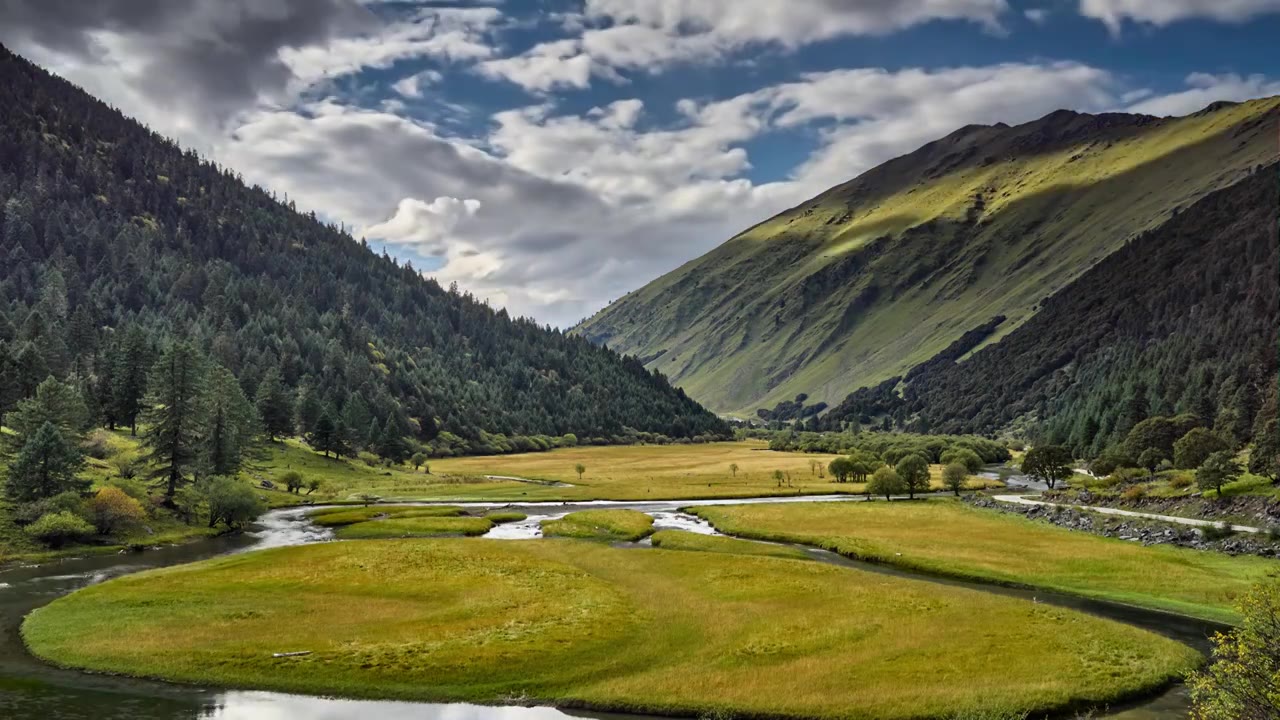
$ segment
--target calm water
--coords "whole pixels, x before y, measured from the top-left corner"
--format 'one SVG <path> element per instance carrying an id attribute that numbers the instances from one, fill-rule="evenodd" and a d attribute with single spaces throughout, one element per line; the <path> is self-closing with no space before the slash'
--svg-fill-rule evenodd
<path id="1" fill-rule="evenodd" d="M 81 587 L 137 571 L 192 562 L 233 552 L 328 541 L 331 533 L 308 523 L 303 508 L 270 512 L 250 533 L 139 553 L 65 560 L 36 566 L 17 567 L 0 571 L 0 717 L 9 720 L 183 720 L 198 718 L 221 720 L 352 720 L 368 718 L 383 720 L 553 720 L 573 717 L 623 720 L 626 716 L 539 707 L 493 707 L 472 705 L 358 701 L 257 692 L 228 692 L 55 669 L 28 656 L 18 634 L 22 618 L 32 610 Z M 1207 636 L 1220 626 L 1166 614 L 1042 592 L 1015 590 L 934 578 L 924 579 L 1074 608 L 1153 630 L 1205 651 Z M 585 508 L 629 507 L 653 515 L 656 527 L 714 534 L 714 529 L 703 520 L 678 511 L 691 501 L 626 503 L 540 503 L 510 506 L 529 515 L 526 521 L 496 527 L 489 537 L 523 539 L 540 537 L 539 522 Z M 1187 717 L 1186 690 L 1179 688 L 1109 716 L 1121 720 L 1173 720 Z M 921 576 L 854 561 L 824 551 L 807 550 L 815 559 L 843 566 L 906 577 Z M 850 500 L 838 497 L 697 501 L 697 505 Z M 494 503 L 472 503 L 472 507 L 499 507 Z"/>

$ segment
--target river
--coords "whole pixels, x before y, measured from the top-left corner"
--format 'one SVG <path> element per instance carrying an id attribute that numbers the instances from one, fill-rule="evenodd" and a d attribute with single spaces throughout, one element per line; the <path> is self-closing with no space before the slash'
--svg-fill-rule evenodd
<path id="1" fill-rule="evenodd" d="M 249 532 L 137 553 L 78 558 L 0 569 L 0 717 L 9 720 L 287 720 L 354 720 L 374 717 L 385 720 L 554 720 L 574 717 L 624 720 L 630 716 L 561 709 L 345 700 L 264 692 L 224 691 L 57 669 L 28 655 L 18 633 L 25 614 L 77 589 L 115 577 L 144 570 L 188 563 L 230 553 L 329 541 L 332 533 L 310 523 L 305 515 L 314 508 L 293 508 L 268 512 Z M 1149 610 L 1038 591 L 1019 590 L 918 575 L 850 560 L 829 552 L 805 548 L 814 559 L 842 566 L 959 586 L 1073 608 L 1158 632 L 1206 651 L 1208 635 L 1222 627 L 1217 624 Z M 582 509 L 631 508 L 654 516 L 656 528 L 717 534 L 707 522 L 678 510 L 689 505 L 832 501 L 854 501 L 848 495 L 799 498 L 768 498 L 696 501 L 545 503 L 510 505 L 494 503 L 447 503 L 478 508 L 509 508 L 529 515 L 526 521 L 496 526 L 489 536 L 506 540 L 540 537 L 539 522 Z M 1184 688 L 1176 687 L 1158 696 L 1104 716 L 1116 720 L 1180 720 L 1187 717 L 1188 701 Z"/>

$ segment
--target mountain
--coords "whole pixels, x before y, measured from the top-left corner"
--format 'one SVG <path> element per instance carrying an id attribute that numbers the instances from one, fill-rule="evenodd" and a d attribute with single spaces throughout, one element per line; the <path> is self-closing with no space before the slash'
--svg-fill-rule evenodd
<path id="1" fill-rule="evenodd" d="M 1257 239 L 1274 238 L 1274 184 L 1273 170 L 1280 97 L 1237 104 L 1219 102 L 1194 115 L 1178 118 L 1058 111 L 1025 125 L 967 126 L 758 225 L 616 302 L 575 329 L 585 337 L 642 358 L 715 411 L 785 418 L 813 414 L 848 400 L 843 411 L 822 417 L 847 422 L 852 407 L 892 414 L 900 424 L 990 432 L 1015 422 L 1045 420 L 1033 403 L 993 409 L 998 395 L 972 390 L 963 407 L 941 406 L 942 372 L 981 385 L 985 376 L 971 372 L 984 349 L 1005 348 L 982 357 L 1018 366 L 1029 363 L 1028 349 L 1012 350 L 1012 336 L 1049 311 L 1062 315 L 1112 301 L 1118 314 L 1130 299 L 1101 292 L 1099 277 L 1133 288 L 1131 270 L 1149 263 L 1178 277 L 1200 277 L 1186 262 L 1201 262 L 1201 275 L 1231 270 L 1239 280 L 1231 290 L 1274 321 L 1276 276 L 1273 251 Z M 1218 302 L 1221 282 L 1178 289 L 1189 296 L 1150 308 L 1151 316 L 1126 319 L 1164 329 L 1196 312 L 1196 322 L 1241 326 L 1231 303 Z M 1054 391 L 1083 381 L 1081 361 L 1097 338 L 1073 327 L 1072 338 L 1085 344 L 1042 361 L 1046 378 L 1058 372 Z M 1208 255 L 1180 240 L 1191 230 L 1211 234 L 1224 252 L 1253 252 L 1248 264 L 1237 255 Z M 1261 214 L 1235 217 L 1219 214 L 1242 196 L 1265 201 Z M 1133 332 L 1134 348 L 1107 350 L 1113 355 L 1145 352 L 1143 343 L 1165 342 L 1174 336 Z M 1063 327 L 1046 316 L 1022 338 Z M 1228 360 L 1228 348 L 1208 348 L 1204 359 Z M 1030 386 L 1001 387 L 1000 401 Z M 1227 222 L 1250 238 L 1222 236 Z M 1275 322 L 1266 342 L 1274 368 Z M 1133 258 L 1135 242 L 1144 248 L 1144 258 Z M 993 385 L 1010 373 L 985 375 Z M 935 367 L 929 384 L 920 376 Z"/>
<path id="2" fill-rule="evenodd" d="M 0 204 L 3 208 L 3 246 L 0 250 L 0 415 L 50 373 L 79 382 L 96 412 L 112 424 L 112 377 L 125 331 L 140 330 L 152 353 L 177 339 L 191 340 L 203 353 L 233 372 L 251 398 L 264 377 L 279 370 L 286 389 L 300 398 L 300 425 L 319 410 L 360 426 L 347 429 L 363 437 L 369 425 L 390 423 L 438 452 L 490 452 L 546 448 L 547 437 L 573 433 L 585 439 L 618 442 L 646 432 L 681 438 L 725 434 L 725 424 L 637 361 L 487 306 L 468 295 L 450 291 L 310 215 L 297 212 L 260 188 L 247 186 L 234 174 L 161 137 L 68 83 L 0 47 Z"/>

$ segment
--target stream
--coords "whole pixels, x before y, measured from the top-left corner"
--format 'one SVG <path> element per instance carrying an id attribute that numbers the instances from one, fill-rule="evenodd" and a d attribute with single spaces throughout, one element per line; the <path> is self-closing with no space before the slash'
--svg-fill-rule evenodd
<path id="1" fill-rule="evenodd" d="M 198 561 L 231 553 L 330 541 L 333 533 L 310 523 L 306 515 L 320 506 L 271 511 L 243 534 L 215 538 L 138 553 L 85 557 L 0 569 L 0 718 L 11 720 L 284 720 L 288 719 L 347 720 L 376 717 L 382 720 L 555 720 L 570 718 L 638 720 L 643 717 L 543 707 L 515 707 L 347 700 L 266 692 L 225 691 L 59 669 L 38 661 L 27 653 L 18 633 L 22 619 L 27 613 L 79 588 L 130 573 Z M 1148 629 L 1207 652 L 1209 636 L 1222 625 L 1140 608 L 1039 591 L 1013 589 L 933 577 L 851 560 L 827 551 L 801 547 L 814 559 L 840 566 L 968 588 L 1071 608 Z M 769 503 L 858 501 L 850 496 L 800 497 L 681 501 L 542 503 L 395 503 L 399 505 L 448 505 L 479 509 L 509 509 L 527 514 L 525 521 L 495 526 L 486 537 L 498 539 L 528 539 L 541 537 L 540 523 L 578 510 L 628 508 L 654 516 L 656 530 L 671 529 L 719 535 L 707 522 L 679 510 L 687 506 Z M 1160 695 L 1103 716 L 1115 720 L 1181 720 L 1187 717 L 1189 702 L 1184 688 L 1177 686 Z"/>

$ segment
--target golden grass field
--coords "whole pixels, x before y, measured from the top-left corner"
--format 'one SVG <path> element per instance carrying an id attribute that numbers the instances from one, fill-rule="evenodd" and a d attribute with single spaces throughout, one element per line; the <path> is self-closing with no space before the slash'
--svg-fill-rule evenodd
<path id="1" fill-rule="evenodd" d="M 269 550 L 119 578 L 81 590 L 32 613 L 22 633 L 35 655 L 61 665 L 192 683 L 347 696 L 453 701 L 545 703 L 693 716 L 711 713 L 852 720 L 947 717 L 978 711 L 1050 710 L 1081 702 L 1105 703 L 1162 685 L 1200 662 L 1192 649 L 1141 630 L 1068 610 L 985 593 L 793 559 L 690 550 L 624 549 L 575 540 L 502 541 L 451 539 L 356 541 Z M 303 657 L 273 658 L 272 653 L 310 651 Z"/>
<path id="2" fill-rule="evenodd" d="M 559 519 L 542 521 L 541 526 L 544 536 L 551 537 L 566 537 L 570 538 L 634 542 L 646 537 L 653 532 L 653 517 L 635 510 L 619 509 L 611 510 L 593 510 L 574 512 Z"/>
<path id="3" fill-rule="evenodd" d="M 1276 561 L 1250 556 L 1233 557 L 1218 553 L 1165 546 L 1149 546 L 1077 532 L 1007 514 L 971 507 L 955 501 L 937 499 L 923 502 L 817 503 L 707 507 L 693 510 L 723 532 L 743 537 L 800 543 L 825 548 L 847 556 L 936 574 L 1047 589 L 1170 611 L 1226 622 L 1238 620 L 1233 604 L 1253 585 L 1280 570 Z"/>

